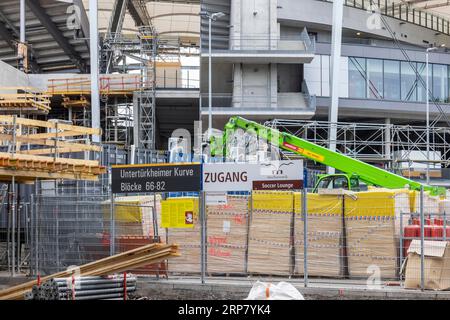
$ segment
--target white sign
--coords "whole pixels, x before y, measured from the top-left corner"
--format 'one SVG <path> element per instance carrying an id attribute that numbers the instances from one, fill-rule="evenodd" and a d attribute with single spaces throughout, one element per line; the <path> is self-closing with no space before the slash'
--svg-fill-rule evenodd
<path id="1" fill-rule="evenodd" d="M 242 191 L 250 191 L 254 189 L 264 190 L 285 189 L 293 189 L 303 187 L 302 183 L 303 179 L 303 160 L 283 160 L 281 161 L 276 161 L 256 163 L 209 163 L 203 165 L 203 190 L 209 192 Z"/>
<path id="2" fill-rule="evenodd" d="M 206 204 L 207 205 L 225 205 L 228 203 L 227 198 L 227 193 L 225 192 L 210 192 L 206 194 L 206 200 L 205 198 Z"/>

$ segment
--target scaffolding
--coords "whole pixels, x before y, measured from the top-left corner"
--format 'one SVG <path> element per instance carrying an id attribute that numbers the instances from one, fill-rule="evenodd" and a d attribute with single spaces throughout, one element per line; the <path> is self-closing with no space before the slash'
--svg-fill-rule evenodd
<path id="1" fill-rule="evenodd" d="M 140 47 L 140 57 L 145 59 L 141 59 L 141 76 L 143 81 L 143 85 L 140 91 L 135 92 L 133 99 L 134 99 L 134 116 L 135 126 L 134 143 L 140 147 L 152 150 L 155 150 L 155 131 L 156 117 L 155 112 L 156 106 L 156 94 L 155 90 L 156 76 L 155 64 L 158 48 L 158 40 L 156 32 L 152 26 L 147 26 L 139 28 L 139 37 L 141 42 Z"/>
<path id="2" fill-rule="evenodd" d="M 426 140 L 427 128 L 419 126 L 386 124 L 338 122 L 337 127 L 337 137 L 336 141 L 337 151 L 343 154 L 366 162 L 377 163 L 387 169 L 398 171 L 404 175 L 413 175 L 418 173 L 413 171 L 419 166 L 429 163 L 433 169 L 437 170 L 450 167 L 450 127 L 430 127 L 430 153 L 434 156 L 427 160 L 426 151 L 427 144 Z M 329 143 L 329 134 L 330 122 L 322 121 L 290 120 L 277 119 L 264 123 L 268 126 L 294 135 L 321 146 L 327 147 Z M 289 157 L 295 156 L 285 153 Z"/>

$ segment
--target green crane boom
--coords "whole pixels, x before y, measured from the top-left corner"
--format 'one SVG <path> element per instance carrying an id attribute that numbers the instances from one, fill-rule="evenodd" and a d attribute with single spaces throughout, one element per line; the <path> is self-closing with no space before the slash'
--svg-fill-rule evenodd
<path id="1" fill-rule="evenodd" d="M 227 152 L 227 143 L 229 134 L 240 128 L 248 132 L 252 132 L 259 137 L 282 149 L 293 152 L 309 159 L 334 168 L 344 173 L 358 176 L 358 178 L 368 184 L 391 189 L 402 188 L 408 185 L 411 190 L 420 190 L 423 185 L 424 191 L 429 191 L 435 195 L 440 195 L 445 194 L 445 189 L 426 185 L 420 183 L 395 174 L 353 158 L 338 153 L 290 134 L 279 131 L 245 119 L 241 117 L 231 117 L 225 128 L 225 132 L 223 136 L 223 151 L 225 156 Z"/>

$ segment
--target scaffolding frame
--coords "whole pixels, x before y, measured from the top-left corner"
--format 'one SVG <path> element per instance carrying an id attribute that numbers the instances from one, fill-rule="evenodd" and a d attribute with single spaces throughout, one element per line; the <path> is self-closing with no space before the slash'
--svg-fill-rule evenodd
<path id="1" fill-rule="evenodd" d="M 450 168 L 450 127 L 430 127 L 430 152 L 440 152 L 441 160 L 426 160 L 426 150 L 427 144 L 426 140 L 427 128 L 423 126 L 365 123 L 338 122 L 337 127 L 337 137 L 336 141 L 337 151 L 343 154 L 363 161 L 381 163 L 387 169 L 398 170 L 406 168 L 402 164 L 407 163 L 409 168 L 413 168 L 413 163 L 433 163 L 437 168 Z M 265 123 L 265 125 L 294 135 L 321 146 L 327 147 L 329 142 L 328 136 L 331 123 L 327 121 L 316 121 L 275 119 Z M 424 157 L 420 161 L 411 158 L 412 152 L 418 152 Z"/>

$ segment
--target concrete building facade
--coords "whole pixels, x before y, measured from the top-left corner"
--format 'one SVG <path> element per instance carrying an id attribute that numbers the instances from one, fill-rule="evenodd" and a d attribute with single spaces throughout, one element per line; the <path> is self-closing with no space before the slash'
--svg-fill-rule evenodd
<path id="1" fill-rule="evenodd" d="M 218 129 L 232 115 L 241 115 L 248 118 L 261 121 L 277 118 L 327 120 L 330 103 L 330 72 L 332 0 L 262 0 L 254 1 L 232 0 L 202 0 L 202 10 L 225 13 L 226 17 L 212 22 L 212 58 L 213 124 Z M 384 0 L 380 1 L 345 1 L 344 10 L 342 52 L 340 67 L 339 104 L 339 121 L 357 122 L 362 119 L 376 122 L 405 123 L 423 125 L 425 121 L 425 49 L 436 45 L 439 49 L 430 53 L 429 83 L 434 102 L 430 104 L 431 120 L 440 114 L 440 109 L 449 113 L 450 93 L 450 56 L 445 48 L 450 46 L 449 20 L 396 2 Z M 201 69 L 201 114 L 205 121 L 208 113 L 208 21 L 202 18 L 201 27 L 202 52 Z"/>

